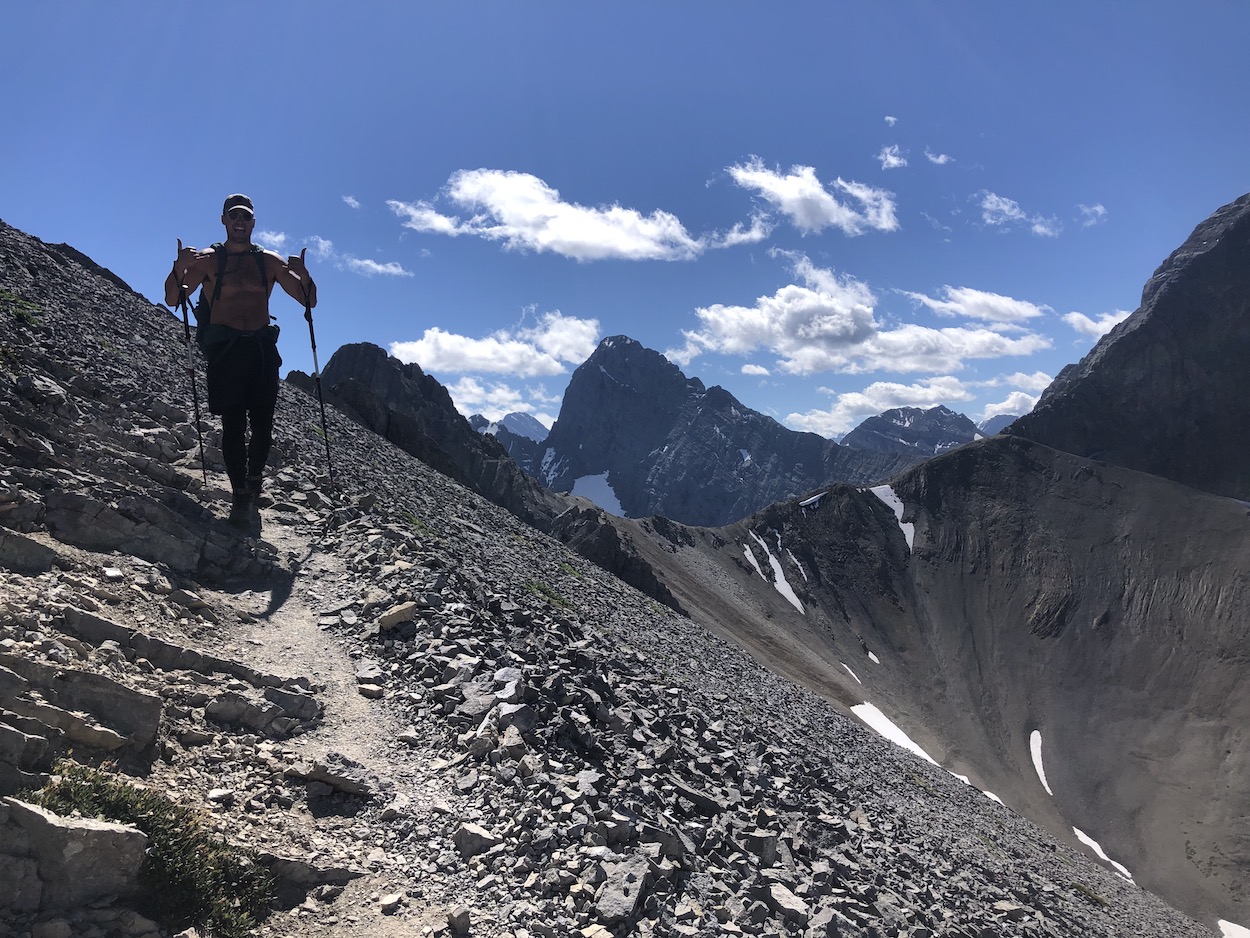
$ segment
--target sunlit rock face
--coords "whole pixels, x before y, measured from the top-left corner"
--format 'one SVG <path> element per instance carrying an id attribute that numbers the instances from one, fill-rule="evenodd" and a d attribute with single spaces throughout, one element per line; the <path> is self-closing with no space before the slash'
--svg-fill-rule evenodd
<path id="1" fill-rule="evenodd" d="M 1065 368 L 1043 395 L 1034 411 L 1014 422 L 1009 431 L 1065 451 L 1159 475 L 1212 493 L 1250 499 L 1250 410 L 1246 405 L 1246 362 L 1250 360 L 1250 197 L 1249 193 L 1213 213 L 1163 263 L 1143 288 L 1141 307 L 1105 336 L 1080 363 Z"/>

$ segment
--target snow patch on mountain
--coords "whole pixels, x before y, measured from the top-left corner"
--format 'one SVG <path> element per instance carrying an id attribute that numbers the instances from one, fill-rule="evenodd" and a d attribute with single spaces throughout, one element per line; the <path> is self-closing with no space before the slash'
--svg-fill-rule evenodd
<path id="1" fill-rule="evenodd" d="M 760 546 L 764 550 L 774 574 L 773 585 L 776 590 L 802 614 L 806 614 L 804 607 L 793 590 L 785 576 L 781 562 L 772 552 L 763 539 L 753 532 L 749 532 L 751 536 Z"/>
<path id="2" fill-rule="evenodd" d="M 901 522 L 904 512 L 904 504 L 890 485 L 880 485 L 869 490 L 894 511 L 899 526 L 905 537 L 909 550 L 912 551 L 914 536 L 914 524 Z"/>

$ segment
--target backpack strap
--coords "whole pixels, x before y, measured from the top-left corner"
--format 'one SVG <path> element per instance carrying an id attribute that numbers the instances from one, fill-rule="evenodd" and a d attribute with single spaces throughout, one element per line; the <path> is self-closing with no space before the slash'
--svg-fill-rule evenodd
<path id="1" fill-rule="evenodd" d="M 218 269 L 211 300 L 209 302 L 209 311 L 211 316 L 211 307 L 216 302 L 220 295 L 222 283 L 227 263 L 227 252 L 224 242 L 216 242 L 209 247 L 217 254 L 218 262 Z M 258 245 L 253 244 L 250 250 L 256 261 L 262 281 L 268 288 L 268 278 L 263 249 Z"/>

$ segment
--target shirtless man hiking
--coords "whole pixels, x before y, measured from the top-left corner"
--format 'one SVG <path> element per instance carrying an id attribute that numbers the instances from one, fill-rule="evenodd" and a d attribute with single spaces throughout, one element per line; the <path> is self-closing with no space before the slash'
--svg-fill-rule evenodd
<path id="1" fill-rule="evenodd" d="M 222 453 L 233 494 L 230 524 L 246 528 L 254 501 L 260 495 L 264 469 L 271 446 L 281 360 L 276 346 L 278 327 L 270 325 L 269 298 L 276 282 L 286 293 L 311 309 L 317 302 L 316 287 L 304 264 L 304 253 L 285 259 L 251 243 L 255 220 L 253 201 L 245 195 L 233 194 L 225 199 L 221 219 L 226 231 L 226 241 L 207 249 L 181 247 L 165 286 L 167 304 L 173 308 L 198 288 L 202 289 L 197 311 L 200 332 L 199 343 L 207 361 L 207 383 L 209 410 L 222 418 Z M 207 306 L 207 316 L 201 318 L 200 308 Z"/>

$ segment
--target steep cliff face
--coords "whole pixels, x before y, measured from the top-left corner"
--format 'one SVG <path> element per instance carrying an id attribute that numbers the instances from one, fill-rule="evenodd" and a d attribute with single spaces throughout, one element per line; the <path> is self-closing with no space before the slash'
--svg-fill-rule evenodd
<path id="1" fill-rule="evenodd" d="M 842 439 L 842 445 L 875 452 L 910 454 L 924 458 L 936 455 L 975 439 L 980 435 L 976 425 L 966 416 L 943 406 L 926 409 L 910 407 L 892 409 L 865 420 Z"/>
<path id="2" fill-rule="evenodd" d="M 1159 475 L 1214 493 L 1250 499 L 1250 460 L 1245 457 L 1250 434 L 1250 411 L 1246 407 L 1245 363 L 1250 359 L 1250 199 L 1249 193 L 1215 212 L 1163 263 L 1144 288 L 1140 308 L 1103 338 L 1081 362 L 1064 369 L 1043 395 L 1034 411 L 1013 423 L 1010 432 L 1070 452 Z"/>
<path id="3" fill-rule="evenodd" d="M 605 474 L 627 516 L 660 515 L 689 524 L 717 525 L 732 522 L 766 505 L 833 481 L 871 482 L 915 463 L 917 455 L 873 453 L 844 447 L 817 435 L 790 431 L 771 418 L 747 408 L 721 387 L 706 388 L 697 378 L 687 379 L 672 362 L 627 337 L 606 338 L 592 356 L 574 372 L 558 419 L 547 440 L 540 473 L 545 483 L 556 491 L 570 491 L 578 478 Z"/>
<path id="4" fill-rule="evenodd" d="M 365 426 L 450 477 L 466 485 L 535 526 L 545 530 L 566 505 L 524 474 L 494 437 L 477 433 L 458 412 L 445 388 L 415 364 L 403 364 L 378 347 L 367 343 L 356 343 L 339 347 L 322 372 L 322 388 L 328 402 L 355 416 Z M 299 375 L 288 378 L 302 384 Z"/>

